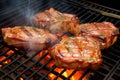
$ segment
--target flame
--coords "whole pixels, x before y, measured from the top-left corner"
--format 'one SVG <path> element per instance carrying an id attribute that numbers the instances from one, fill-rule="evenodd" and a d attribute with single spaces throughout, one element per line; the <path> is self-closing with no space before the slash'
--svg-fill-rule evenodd
<path id="1" fill-rule="evenodd" d="M 78 71 L 74 74 L 71 76 L 70 80 L 79 80 L 79 79 L 83 74 L 85 71 L 84 70 L 80 70 Z M 68 69 L 63 73 L 62 74 L 63 76 L 67 78 L 71 75 L 74 70 L 73 69 L 69 70 Z M 51 79 L 49 80 L 54 80 L 56 78 L 56 74 L 51 73 L 47 76 Z M 63 70 L 63 68 L 56 68 L 55 71 L 59 73 L 61 73 Z M 57 79 L 58 80 L 64 80 L 59 77 Z M 87 78 L 85 77 L 81 80 L 87 80 Z"/>
<path id="2" fill-rule="evenodd" d="M 65 77 L 67 78 L 72 74 L 74 70 L 72 69 L 66 69 L 66 70 L 63 68 L 59 68 L 57 67 L 53 70 L 56 72 L 59 74 L 60 74 Z M 34 57 L 37 59 L 42 58 L 42 55 L 43 57 L 46 53 L 47 55 L 43 58 L 45 59 L 40 60 L 40 63 L 44 64 L 49 60 L 51 59 L 51 57 L 48 53 L 48 50 L 44 50 L 42 51 L 36 56 Z M 83 70 L 78 70 L 80 71 L 76 71 L 70 78 L 70 80 L 79 80 L 79 79 L 83 74 L 85 71 Z M 48 74 L 48 78 L 51 80 L 55 80 L 53 79 L 57 78 L 57 80 L 63 80 L 61 77 L 57 76 L 58 75 L 51 72 Z M 2 68 L 3 65 L 1 64 L 7 64 L 11 62 L 11 59 L 6 59 L 6 56 L 0 56 L 0 61 L 4 61 L 2 62 L 4 63 L 0 64 L 0 68 Z M 52 62 L 51 60 L 47 65 L 47 67 L 53 68 L 51 67 L 55 66 L 55 63 L 53 59 Z M 14 53 L 14 51 L 10 50 L 6 53 L 7 55 L 8 56 Z M 40 68 L 37 66 L 35 66 L 31 69 L 36 70 Z M 21 76 L 18 80 L 24 80 Z M 65 35 L 61 38 L 65 38 L 68 36 L 66 35 Z M 45 74 L 46 72 L 43 70 L 40 71 Z M 87 80 L 87 78 L 85 77 L 81 80 Z M 62 73 L 61 73 L 64 69 L 65 71 Z"/>
<path id="3" fill-rule="evenodd" d="M 66 70 L 63 74 L 63 76 L 67 77 L 75 70 L 70 69 L 72 70 Z"/>
<path id="4" fill-rule="evenodd" d="M 79 80 L 79 79 L 83 74 L 85 71 L 84 70 L 80 70 L 78 71 L 72 76 L 70 80 Z M 86 78 L 86 80 L 87 80 L 87 79 Z"/>
<path id="5" fill-rule="evenodd" d="M 47 61 L 51 59 L 51 57 L 48 52 L 49 52 L 48 50 L 44 50 L 40 52 L 36 57 L 38 58 L 42 58 L 43 55 L 47 54 L 47 55 L 44 57 L 44 59 L 41 60 L 40 63 L 45 64 Z M 85 71 L 85 70 L 79 70 L 77 71 L 70 77 L 70 80 L 79 80 Z M 51 72 L 51 73 L 48 74 L 48 77 L 50 80 L 53 80 L 57 78 L 57 80 L 64 80 L 61 77 L 57 76 L 58 75 Z M 74 69 L 67 69 L 61 75 L 67 78 L 73 73 Z M 53 66 L 55 66 L 55 63 L 54 60 L 50 61 L 47 65 L 47 67 L 49 67 L 52 68 Z M 59 68 L 57 67 L 53 70 L 59 74 L 64 70 L 64 68 Z M 84 77 L 82 80 L 87 80 L 87 77 Z M 67 37 L 67 35 L 64 35 L 63 38 L 66 38 Z M 43 72 L 42 73 L 47 73 L 43 70 Z M 35 70 L 36 68 L 35 69 L 33 68 Z M 48 53 L 48 54 L 47 53 Z"/>

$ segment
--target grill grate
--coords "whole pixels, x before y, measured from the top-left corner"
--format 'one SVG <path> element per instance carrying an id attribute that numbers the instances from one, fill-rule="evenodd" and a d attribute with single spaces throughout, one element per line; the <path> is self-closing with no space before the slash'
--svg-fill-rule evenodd
<path id="1" fill-rule="evenodd" d="M 118 27 L 120 27 L 120 20 L 118 19 L 106 16 L 103 15 L 91 10 L 87 9 L 86 10 L 86 6 L 93 8 L 94 8 L 109 12 L 116 14 L 120 14 L 120 11 L 96 4 L 83 0 L 79 0 L 73 1 L 75 0 L 69 0 L 65 1 L 65 0 L 60 1 L 56 0 L 19 0 L 21 1 L 16 1 L 13 3 L 9 4 L 9 9 L 8 7 L 0 8 L 0 27 L 6 27 L 10 26 L 10 27 L 18 25 L 32 25 L 30 19 L 34 14 L 45 10 L 51 8 L 49 7 L 53 7 L 59 11 L 68 13 L 75 14 L 79 17 L 80 21 L 80 23 L 92 22 L 96 22 L 109 21 L 113 23 Z M 11 47 L 7 46 L 4 42 L 2 38 L 2 35 L 0 35 L 0 59 L 2 56 L 2 60 L 0 60 L 0 80 L 39 80 L 49 80 L 50 78 L 49 74 L 55 75 L 55 76 L 54 80 L 68 80 L 72 79 L 73 75 L 78 75 L 76 74 L 80 73 L 84 74 L 77 79 L 82 80 L 83 80 L 85 75 L 86 76 L 89 72 L 89 70 L 83 71 L 81 71 L 71 70 L 71 72 L 66 78 L 63 74 L 67 71 L 69 70 L 65 69 L 61 69 L 60 72 L 57 72 L 58 68 L 52 63 L 54 63 L 53 59 L 51 58 L 49 58 L 49 54 L 50 53 L 46 52 L 43 54 L 39 52 L 35 52 L 33 55 L 29 55 L 32 57 L 28 57 L 27 53 L 28 54 L 32 54 L 30 53 L 32 52 L 27 52 Z M 118 39 L 116 43 L 108 49 L 102 51 L 103 57 L 103 63 L 99 70 L 95 71 L 91 74 L 88 76 L 89 80 L 119 80 L 120 76 L 120 45 L 120 37 L 118 37 Z M 37 57 L 38 55 L 42 55 L 40 58 Z M 50 66 L 51 62 L 52 64 L 54 65 Z M 37 60 L 34 59 L 38 58 Z M 9 63 L 9 64 L 7 63 L 8 61 Z M 44 65 L 43 63 L 44 61 Z"/>

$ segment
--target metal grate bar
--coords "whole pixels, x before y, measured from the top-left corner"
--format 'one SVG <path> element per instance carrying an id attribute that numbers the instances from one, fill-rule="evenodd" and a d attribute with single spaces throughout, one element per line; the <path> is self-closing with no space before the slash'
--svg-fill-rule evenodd
<path id="1" fill-rule="evenodd" d="M 118 67 L 120 63 L 120 60 L 118 61 L 117 62 L 109 73 L 105 76 L 104 80 L 108 80 L 112 77 L 110 76 L 113 75 Z"/>
<path id="2" fill-rule="evenodd" d="M 13 61 L 6 66 L 1 69 L 4 69 L 6 68 L 15 62 L 19 60 L 17 59 L 19 59 L 25 55 L 25 54 L 21 55 L 19 58 L 13 59 Z M 16 54 L 16 53 L 15 52 L 15 54 Z M 13 55 L 14 55 L 14 54 L 13 53 Z M 19 63 L 20 63 L 20 62 L 19 61 Z"/>
<path id="3" fill-rule="evenodd" d="M 34 64 L 33 64 L 27 68 L 21 73 L 18 75 L 16 76 L 18 77 L 24 73 L 28 70 L 32 68 L 35 64 L 39 63 L 39 61 L 43 59 L 44 57 L 48 55 L 48 53 L 44 55 L 43 54 L 42 58 L 40 58 L 35 62 L 34 63 Z M 34 75 L 37 71 L 34 71 L 33 74 Z M 42 68 L 43 64 L 42 66 L 38 69 Z M 38 54 L 37 52 L 36 56 Z"/>
<path id="4" fill-rule="evenodd" d="M 120 22 L 118 19 L 103 15 L 88 8 L 85 7 L 87 6 L 108 12 L 119 14 L 120 12 L 120 11 L 109 8 L 91 3 L 87 2 L 83 0 L 77 0 L 75 1 L 71 0 L 63 1 L 65 0 L 60 1 L 54 0 L 33 0 L 28 3 L 27 5 L 28 1 L 24 1 L 13 6 L 7 9 L 7 8 L 4 10 L 0 9 L 1 13 L 0 18 L 1 16 L 0 23 L 1 23 L 0 25 L 1 27 L 5 26 L 22 25 L 29 25 L 29 22 L 28 22 L 26 17 L 27 13 L 26 12 L 22 13 L 19 12 L 22 11 L 29 10 L 29 8 L 34 11 L 30 14 L 33 15 L 36 13 L 43 11 L 52 7 L 56 9 L 61 12 L 76 14 L 79 18 L 80 19 L 80 23 L 91 22 L 95 22 L 108 21 L 112 22 L 119 27 L 120 23 Z M 8 49 L 8 50 L 4 51 L 0 51 L 1 52 L 0 56 L 6 56 L 7 58 L 1 62 L 0 63 L 1 64 L 3 65 L 2 69 L 0 69 L 0 79 L 11 80 L 15 79 L 18 80 L 19 78 L 23 78 L 24 80 L 28 79 L 28 80 L 35 76 L 39 78 L 41 80 L 48 80 L 49 78 L 49 74 L 51 73 L 57 76 L 55 78 L 54 80 L 58 80 L 60 78 L 64 80 L 69 80 L 76 72 L 76 70 L 75 70 L 67 77 L 63 76 L 63 74 L 66 70 L 67 69 L 63 69 L 60 73 L 54 70 L 57 68 L 54 64 L 52 68 L 47 66 L 52 60 L 52 58 L 45 62 L 45 64 L 40 63 L 48 54 L 43 55 L 43 56 L 36 61 L 35 59 L 34 61 L 35 56 L 39 53 L 35 53 L 32 57 L 27 57 L 25 52 L 18 52 L 21 50 L 15 50 L 15 49 L 4 44 L 2 39 L 0 37 L 0 44 L 1 42 L 0 48 L 1 50 L 5 47 L 9 48 Z M 118 77 L 118 74 L 115 72 L 120 69 L 119 68 L 120 61 L 120 57 L 119 52 L 120 54 L 119 48 L 120 50 L 119 44 L 120 44 L 119 40 L 120 40 L 118 36 L 118 41 L 112 46 L 108 49 L 103 51 L 103 58 L 104 60 L 102 65 L 99 70 L 95 72 L 94 77 L 94 79 L 89 78 L 91 79 L 89 80 L 95 80 L 97 76 L 98 78 L 96 79 L 100 80 L 116 79 L 118 79 L 114 77 Z M 14 53 L 8 56 L 5 54 L 10 50 L 13 50 L 14 52 Z M 85 77 L 89 71 L 90 70 L 88 70 L 84 72 L 84 73 L 80 79 L 80 80 L 83 79 L 84 75 Z M 8 64 L 3 64 L 4 61 L 8 59 L 11 59 L 11 62 Z M 40 67 L 36 70 L 34 70 L 31 68 L 35 66 L 39 66 Z M 29 76 L 23 75 L 27 72 L 25 71 L 30 71 L 31 74 L 27 75 Z M 17 71 L 21 68 L 24 68 L 24 70 L 20 72 Z M 46 72 L 45 74 L 41 73 L 41 70 L 45 70 Z M 28 65 L 29 61 L 31 64 L 32 65 Z M 24 59 L 24 61 L 21 61 L 21 59 Z M 15 55 L 18 55 L 16 58 Z M 5 15 L 10 14 L 7 16 Z M 11 76 L 14 75 L 15 77 Z M 7 72 L 8 69 L 8 74 Z M 1 37 L 2 37 L 1 35 L 0 36 Z M 14 8 L 15 7 L 17 8 Z M 9 10 L 10 9 L 12 10 Z M 8 10 L 10 11 L 7 11 Z M 19 20 L 16 20 L 17 19 Z M 14 64 L 16 65 L 13 65 Z"/>
<path id="5" fill-rule="evenodd" d="M 22 65 L 31 59 L 32 58 L 28 58 L 28 59 L 23 62 L 23 63 L 18 66 L 7 73 L 2 77 L 4 77 L 8 75 L 13 72 Z M 33 55 L 32 59 L 35 55 L 36 55 L 37 54 Z"/>
<path id="6" fill-rule="evenodd" d="M 47 65 L 52 59 L 50 59 L 49 61 L 47 61 L 47 63 L 45 63 L 44 65 L 40 66 L 40 68 L 32 73 L 33 74 L 28 77 L 26 79 L 28 79 L 29 80 L 34 74 L 41 70 L 41 69 L 45 67 L 45 65 Z M 45 75 L 42 76 L 43 79 L 45 78 Z M 33 65 L 33 66 L 35 66 Z M 48 73 L 49 71 L 47 73 Z M 47 75 L 47 74 L 46 75 Z M 47 76 L 46 76 L 47 77 Z"/>
<path id="7" fill-rule="evenodd" d="M 61 74 L 62 75 L 66 70 L 65 68 L 63 71 L 62 69 L 62 72 L 58 74 L 56 78 L 53 80 L 57 80 L 58 76 L 59 78 Z"/>

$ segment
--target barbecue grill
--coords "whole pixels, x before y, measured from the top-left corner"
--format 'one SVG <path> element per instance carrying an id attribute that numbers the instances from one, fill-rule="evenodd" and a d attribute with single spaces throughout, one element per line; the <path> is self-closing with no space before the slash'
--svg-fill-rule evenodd
<path id="1" fill-rule="evenodd" d="M 0 80 L 87 80 L 85 79 L 92 80 L 119 80 L 120 78 L 120 39 L 119 35 L 118 38 L 115 44 L 109 48 L 105 50 L 102 51 L 102 54 L 103 62 L 99 69 L 97 71 L 83 70 L 78 71 L 76 70 L 58 69 L 54 64 L 54 60 L 49 56 L 49 52 L 48 51 L 38 52 L 27 52 L 23 50 L 20 50 L 16 48 L 8 46 L 3 40 L 1 33 L 0 36 Z M 99 5 L 88 1 L 82 0 L 18 0 L 10 0 L 14 2 L 10 2 L 3 4 L 1 0 L 0 15 L 0 28 L 7 27 L 12 27 L 18 25 L 29 25 L 34 26 L 34 25 L 31 21 L 32 16 L 37 13 L 43 11 L 52 7 L 61 12 L 63 12 L 77 15 L 80 20 L 80 23 L 93 22 L 97 22 L 108 21 L 113 23 L 118 27 L 120 27 L 120 20 L 119 16 L 120 12 L 119 10 L 114 9 L 104 6 Z M 34 53 L 33 55 L 29 56 L 26 54 L 32 54 L 30 53 Z M 107 12 L 105 13 L 103 15 L 103 12 Z"/>

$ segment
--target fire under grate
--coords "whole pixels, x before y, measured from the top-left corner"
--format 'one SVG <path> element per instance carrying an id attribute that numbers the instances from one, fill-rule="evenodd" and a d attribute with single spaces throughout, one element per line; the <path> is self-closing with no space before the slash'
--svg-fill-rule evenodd
<path id="1" fill-rule="evenodd" d="M 0 33 L 0 80 L 87 80 L 85 79 L 92 80 L 119 80 L 120 78 L 120 45 L 120 39 L 119 35 L 118 38 L 117 42 L 114 45 L 107 49 L 103 51 L 102 50 L 103 59 L 103 63 L 100 68 L 96 71 L 85 70 L 83 71 L 70 70 L 57 68 L 54 64 L 54 60 L 50 57 L 48 52 L 45 50 L 42 52 L 27 52 L 11 47 L 7 46 L 7 44 L 5 44 L 2 38 L 2 36 Z M 56 9 L 61 12 L 72 13 L 70 14 L 75 14 L 79 17 L 80 21 L 80 23 L 92 22 L 96 22 L 109 21 L 113 23 L 118 27 L 120 27 L 120 21 L 119 19 L 103 15 L 88 8 L 86 6 L 108 12 L 115 14 L 120 14 L 120 11 L 110 8 L 96 4 L 83 0 L 75 0 L 77 1 L 71 0 L 66 0 L 68 1 L 62 0 L 30 0 L 32 1 L 28 0 L 25 1 L 23 0 L 16 2 L 9 4 L 10 5 L 8 9 L 8 7 L 0 8 L 0 27 L 6 27 L 20 25 L 32 25 L 32 23 L 33 22 L 29 21 L 31 17 L 32 16 L 37 13 L 43 11 L 52 7 Z M 31 57 L 26 55 L 32 53 L 34 53 Z"/>

